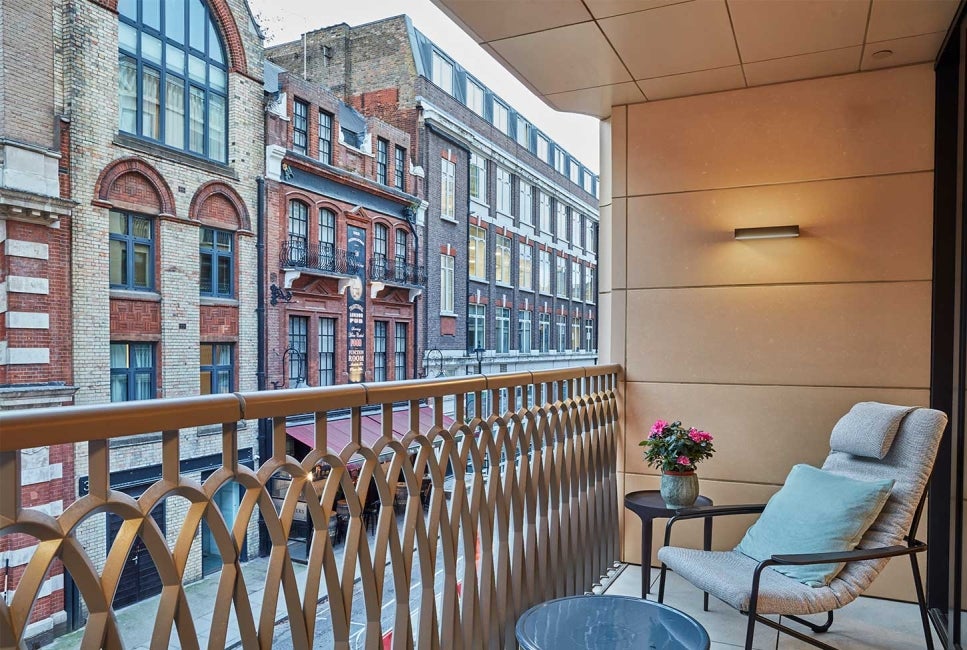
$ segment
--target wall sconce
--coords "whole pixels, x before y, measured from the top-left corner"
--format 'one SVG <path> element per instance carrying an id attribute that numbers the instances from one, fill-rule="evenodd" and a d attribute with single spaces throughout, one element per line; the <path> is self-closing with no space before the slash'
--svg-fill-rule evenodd
<path id="1" fill-rule="evenodd" d="M 798 237 L 800 233 L 798 225 L 788 225 L 784 226 L 755 227 L 751 228 L 736 228 L 734 231 L 734 239 L 739 240 L 779 238 L 787 238 Z"/>

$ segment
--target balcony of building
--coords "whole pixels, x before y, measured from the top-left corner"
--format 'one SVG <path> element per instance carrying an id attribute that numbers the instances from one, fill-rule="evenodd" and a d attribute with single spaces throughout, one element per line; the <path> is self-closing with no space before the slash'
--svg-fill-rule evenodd
<path id="1" fill-rule="evenodd" d="M 297 278 L 304 274 L 336 278 L 345 281 L 357 276 L 361 266 L 361 262 L 356 255 L 325 243 L 310 243 L 305 238 L 290 237 L 288 241 L 281 242 L 279 253 L 279 264 L 284 273 L 284 286 L 287 290 Z"/>
<path id="2" fill-rule="evenodd" d="M 388 257 L 381 255 L 375 255 L 370 261 L 369 269 L 372 297 L 376 297 L 379 292 L 388 287 L 395 287 L 408 289 L 410 303 L 425 290 L 427 279 L 426 266 L 411 263 L 402 257 Z"/>

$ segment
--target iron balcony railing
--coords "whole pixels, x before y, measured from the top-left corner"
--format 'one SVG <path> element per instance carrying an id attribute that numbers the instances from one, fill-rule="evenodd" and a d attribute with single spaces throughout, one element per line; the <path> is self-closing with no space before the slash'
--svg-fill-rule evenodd
<path id="1" fill-rule="evenodd" d="M 282 242 L 280 249 L 280 265 L 284 268 L 308 269 L 334 275 L 345 276 L 356 275 L 361 267 L 357 256 L 342 249 L 338 249 L 326 244 L 310 243 L 297 239 Z"/>
<path id="2" fill-rule="evenodd" d="M 426 266 L 412 264 L 401 258 L 388 258 L 377 254 L 370 262 L 370 280 L 375 281 L 406 286 L 414 286 L 425 287 L 427 280 Z"/>
<path id="3" fill-rule="evenodd" d="M 113 603 L 127 555 L 136 543 L 146 547 L 163 583 L 151 629 L 150 647 L 223 648 L 236 637 L 243 648 L 270 648 L 277 639 L 301 650 L 328 634 L 325 647 L 515 648 L 514 623 L 527 608 L 544 600 L 585 592 L 607 573 L 618 556 L 616 442 L 619 436 L 618 366 L 593 366 L 540 372 L 287 390 L 0 413 L 0 536 L 20 533 L 36 541 L 36 548 L 0 606 L 0 647 L 20 647 L 49 570 L 60 560 L 89 612 L 80 648 L 122 648 L 129 630 L 119 624 Z M 21 454 L 35 447 L 75 443 L 77 464 L 90 475 L 87 493 L 57 515 L 22 507 Z M 161 477 L 136 499 L 111 487 L 112 450 L 121 437 L 158 432 L 154 462 L 161 462 Z M 204 521 L 221 560 L 214 597 L 190 600 L 185 589 L 186 567 Z M 240 424 L 267 418 L 270 454 L 252 469 L 239 462 Z M 262 519 L 270 547 L 265 574 L 246 574 L 241 555 L 253 516 Z M 200 439 L 221 450 L 221 467 L 200 483 L 180 474 L 181 461 L 195 453 Z M 122 520 L 118 534 L 98 558 L 79 541 L 78 530 L 109 514 Z M 312 450 L 300 461 L 286 454 L 287 417 L 310 414 Z M 298 581 L 287 540 L 299 509 L 312 531 Z M 151 512 L 163 502 L 185 513 L 181 526 L 162 531 Z M 230 484 L 241 496 L 233 516 L 223 517 L 217 493 Z M 329 412 L 350 411 L 349 442 L 339 443 Z M 381 414 L 381 434 L 369 428 L 370 444 L 363 443 L 364 408 L 375 406 Z M 505 413 L 493 406 L 484 419 L 466 417 L 465 404 L 506 404 Z M 337 512 L 345 523 L 339 555 L 328 527 Z M 197 430 L 220 424 L 220 435 L 199 436 Z M 454 423 L 445 427 L 444 404 L 453 406 Z M 430 403 L 433 423 L 420 419 Z M 365 500 L 373 485 L 379 499 Z"/>

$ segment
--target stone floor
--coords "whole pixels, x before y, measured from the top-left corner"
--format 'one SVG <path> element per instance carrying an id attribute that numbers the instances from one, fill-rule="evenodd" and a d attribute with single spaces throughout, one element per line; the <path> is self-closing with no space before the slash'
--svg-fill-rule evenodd
<path id="1" fill-rule="evenodd" d="M 829 632 L 817 636 L 824 642 L 843 650 L 914 650 L 924 648 L 925 644 L 917 606 L 910 604 L 872 598 L 861 598 L 835 612 L 834 622 Z M 666 583 L 665 603 L 692 616 L 706 628 L 712 641 L 712 650 L 727 650 L 744 645 L 747 618 L 714 597 L 710 599 L 708 613 L 702 610 L 702 592 L 673 573 L 669 573 Z M 759 650 L 797 650 L 814 647 L 762 625 L 757 625 L 754 649 Z M 629 565 L 608 585 L 607 594 L 641 596 L 641 568 L 636 565 Z M 656 600 L 659 571 L 651 568 L 652 590 L 649 599 Z"/>

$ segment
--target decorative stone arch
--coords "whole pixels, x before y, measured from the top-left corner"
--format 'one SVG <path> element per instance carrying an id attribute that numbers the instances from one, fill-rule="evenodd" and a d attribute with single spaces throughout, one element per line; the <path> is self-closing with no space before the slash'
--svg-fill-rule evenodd
<path id="1" fill-rule="evenodd" d="M 95 185 L 95 199 L 94 204 L 103 207 L 115 207 L 158 216 L 174 217 L 176 213 L 174 196 L 169 186 L 160 173 L 144 160 L 136 157 L 126 157 L 114 161 L 102 170 Z"/>
<path id="2" fill-rule="evenodd" d="M 246 205 L 236 190 L 224 182 L 215 180 L 206 183 L 199 187 L 191 201 L 189 209 L 189 218 L 207 225 L 236 230 L 251 232 L 251 224 L 249 215 Z"/>
<path id="3" fill-rule="evenodd" d="M 326 209 L 338 216 L 343 213 L 344 209 L 335 203 L 327 199 L 321 199 L 314 202 L 314 207 L 318 210 Z"/>
<path id="4" fill-rule="evenodd" d="M 208 5 L 224 43 L 229 61 L 229 71 L 248 75 L 247 59 L 242 39 L 234 15 L 231 10 L 228 0 L 204 0 Z M 92 0 L 97 4 L 117 13 L 117 0 Z"/>

